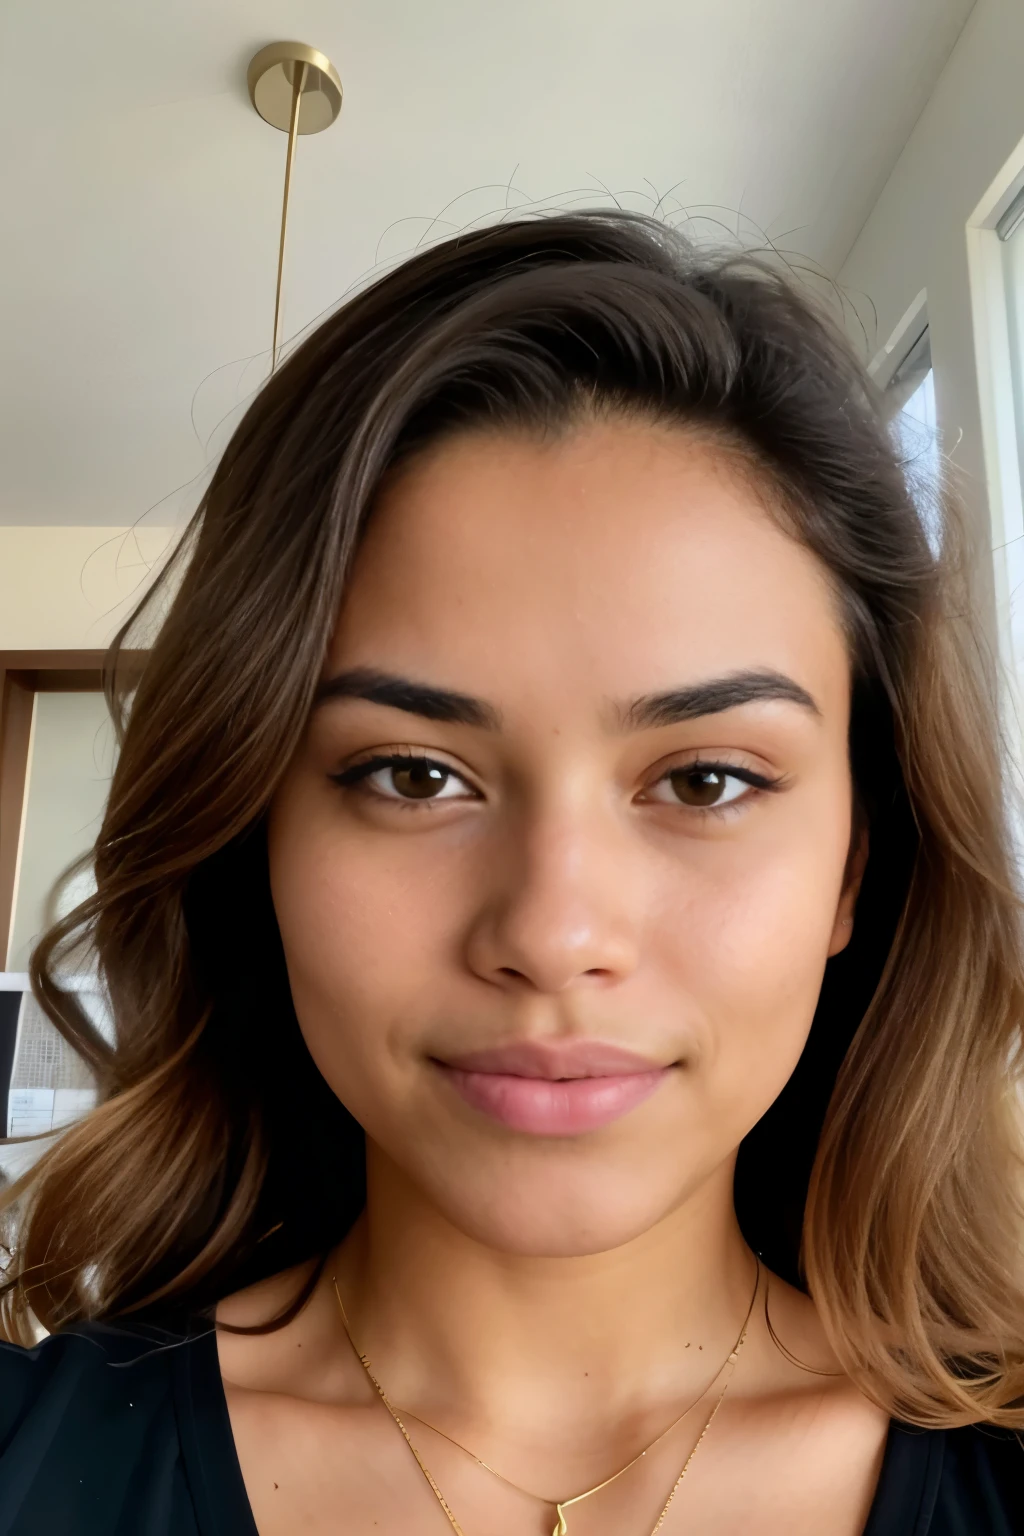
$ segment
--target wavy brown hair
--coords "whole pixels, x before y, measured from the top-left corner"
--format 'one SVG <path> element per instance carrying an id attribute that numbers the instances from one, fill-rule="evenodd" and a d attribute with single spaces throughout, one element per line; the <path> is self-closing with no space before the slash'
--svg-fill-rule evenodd
<path id="1" fill-rule="evenodd" d="M 33 1316 L 52 1331 L 82 1318 L 203 1312 L 240 1285 L 326 1252 L 348 1229 L 364 1201 L 363 1133 L 312 1066 L 292 1007 L 267 878 L 264 814 L 302 733 L 359 540 L 383 477 L 426 445 L 461 429 L 560 431 L 593 411 L 624 411 L 708 434 L 744 464 L 782 524 L 822 561 L 842 602 L 852 663 L 851 762 L 858 812 L 869 820 L 871 849 L 851 945 L 829 961 L 807 1046 L 789 1084 L 739 1149 L 735 1203 L 746 1238 L 776 1271 L 811 1291 L 840 1360 L 875 1401 L 919 1425 L 1024 1424 L 1024 1301 L 1020 1094 L 1024 956 L 998 725 L 996 671 L 971 619 L 964 537 L 954 517 L 929 541 L 871 384 L 838 330 L 786 277 L 747 257 L 702 256 L 665 227 L 637 216 L 594 213 L 512 222 L 437 245 L 374 283 L 317 328 L 265 386 L 237 429 L 159 592 L 174 596 L 131 698 L 117 662 L 158 600 L 152 592 L 113 646 L 109 692 L 122 744 L 95 856 L 97 892 L 41 940 L 31 961 L 33 987 L 52 1021 L 96 1071 L 102 1101 L 2 1197 L 22 1204 L 2 1302 L 7 1335 L 27 1338 Z M 117 1044 L 101 1039 L 59 977 L 83 944 L 93 950 L 109 993 Z"/>

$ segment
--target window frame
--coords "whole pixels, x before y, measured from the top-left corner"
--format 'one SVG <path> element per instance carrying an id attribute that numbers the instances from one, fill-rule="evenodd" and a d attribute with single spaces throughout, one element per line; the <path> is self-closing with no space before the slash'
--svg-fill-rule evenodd
<path id="1" fill-rule="evenodd" d="M 1024 238 L 1017 222 L 1006 219 L 1024 194 L 1024 138 L 985 191 L 968 220 L 965 231 L 982 444 L 990 523 L 990 559 L 995 592 L 995 628 L 1001 675 L 1005 744 L 1012 756 L 1017 786 L 1024 786 L 1024 728 L 1021 705 L 1024 698 L 1024 624 L 1014 624 L 1015 595 L 1021 586 L 1018 566 L 1024 553 L 1024 482 L 1021 471 L 1022 454 L 1018 439 L 1004 243 L 1006 238 Z M 1024 854 L 1024 827 L 1016 830 Z"/>

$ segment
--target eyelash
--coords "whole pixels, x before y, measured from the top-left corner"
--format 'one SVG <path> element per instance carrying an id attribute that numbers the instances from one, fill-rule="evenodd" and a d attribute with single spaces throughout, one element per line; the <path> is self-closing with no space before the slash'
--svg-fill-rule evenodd
<path id="1" fill-rule="evenodd" d="M 680 802 L 678 808 L 702 818 L 713 816 L 721 819 L 736 813 L 759 793 L 773 793 L 784 786 L 784 777 L 770 778 L 726 762 L 698 759 L 686 763 L 662 775 L 654 784 L 660 784 L 675 771 L 719 773 L 746 783 L 756 794 L 742 796 L 721 806 L 689 807 Z M 416 765 L 435 767 L 457 779 L 463 777 L 444 762 L 424 755 L 393 753 L 374 756 L 328 777 L 342 789 L 354 788 L 371 775 L 383 769 Z M 398 796 L 384 796 L 368 788 L 361 791 L 403 811 L 435 811 L 439 804 L 449 803 L 435 798 L 405 799 Z"/>

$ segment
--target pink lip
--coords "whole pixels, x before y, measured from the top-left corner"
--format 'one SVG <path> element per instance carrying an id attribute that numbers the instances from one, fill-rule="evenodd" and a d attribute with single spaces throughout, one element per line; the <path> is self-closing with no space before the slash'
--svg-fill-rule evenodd
<path id="1" fill-rule="evenodd" d="M 620 1047 L 601 1042 L 575 1041 L 527 1041 L 470 1053 L 436 1064 L 458 1093 L 471 1106 L 512 1129 L 543 1136 L 572 1136 L 610 1124 L 651 1096 L 670 1070 Z"/>

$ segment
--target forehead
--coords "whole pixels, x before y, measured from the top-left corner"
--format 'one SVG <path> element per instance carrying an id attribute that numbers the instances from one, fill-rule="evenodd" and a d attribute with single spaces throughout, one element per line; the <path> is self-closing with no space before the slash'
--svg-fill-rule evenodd
<path id="1" fill-rule="evenodd" d="M 726 449 L 683 429 L 625 421 L 591 423 L 555 438 L 469 433 L 446 441 L 409 466 L 381 495 L 360 548 L 328 659 L 329 666 L 380 665 L 489 696 L 570 689 L 624 695 L 751 666 L 776 666 L 819 695 L 849 688 L 846 648 L 835 597 L 820 562 L 772 519 L 750 475 Z"/>

